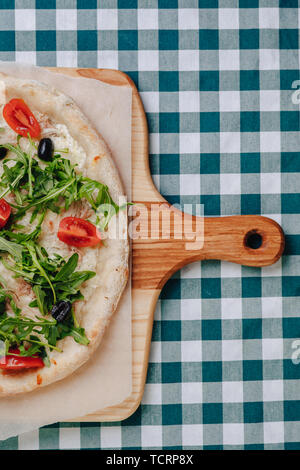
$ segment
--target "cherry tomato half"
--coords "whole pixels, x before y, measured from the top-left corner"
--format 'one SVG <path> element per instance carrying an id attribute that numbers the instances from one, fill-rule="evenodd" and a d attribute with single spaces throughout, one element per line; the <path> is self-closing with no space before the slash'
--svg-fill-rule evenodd
<path id="1" fill-rule="evenodd" d="M 0 228 L 3 228 L 6 224 L 10 216 L 11 212 L 11 206 L 4 200 L 6 199 L 0 199 Z"/>
<path id="2" fill-rule="evenodd" d="M 28 132 L 32 138 L 39 138 L 41 131 L 40 126 L 37 120 L 25 102 L 21 99 L 11 99 L 3 108 L 3 116 L 8 125 L 17 133 L 23 137 L 27 137 Z"/>
<path id="3" fill-rule="evenodd" d="M 11 370 L 19 370 L 33 368 L 40 368 L 44 367 L 44 363 L 42 359 L 36 355 L 32 356 L 33 357 L 8 355 L 0 357 L 0 369 Z M 20 354 L 19 349 L 10 349 L 9 352 L 13 354 Z"/>
<path id="4" fill-rule="evenodd" d="M 86 220 L 80 218 L 74 217 L 66 217 L 61 220 L 57 236 L 63 242 L 69 245 L 77 247 L 81 247 L 94 246 L 101 242 L 101 235 L 95 225 Z"/>

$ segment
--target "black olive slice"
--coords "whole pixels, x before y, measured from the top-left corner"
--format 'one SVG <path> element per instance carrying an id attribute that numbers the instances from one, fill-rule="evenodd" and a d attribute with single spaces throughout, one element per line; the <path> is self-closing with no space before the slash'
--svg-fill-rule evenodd
<path id="1" fill-rule="evenodd" d="M 8 151 L 5 147 L 1 147 L 0 145 L 0 160 L 4 159 L 6 156 Z"/>
<path id="2" fill-rule="evenodd" d="M 59 301 L 52 307 L 51 314 L 52 316 L 58 323 L 63 321 L 69 314 L 71 310 L 71 304 L 69 301 L 65 301 L 61 300 L 63 301 Z"/>
<path id="3" fill-rule="evenodd" d="M 38 147 L 38 156 L 41 160 L 46 161 L 51 161 L 53 157 L 54 149 L 54 145 L 51 139 L 49 138 L 44 138 L 40 140 Z"/>

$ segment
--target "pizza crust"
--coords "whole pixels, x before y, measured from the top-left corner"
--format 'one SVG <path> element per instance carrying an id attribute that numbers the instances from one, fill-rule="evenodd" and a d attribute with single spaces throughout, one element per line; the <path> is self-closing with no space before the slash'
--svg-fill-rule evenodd
<path id="1" fill-rule="evenodd" d="M 97 257 L 97 274 L 93 281 L 93 291 L 87 300 L 80 302 L 80 324 L 86 330 L 86 335 L 90 341 L 88 346 L 78 344 L 69 336 L 57 344 L 63 349 L 63 354 L 53 350 L 50 354 L 51 368 L 45 367 L 41 369 L 11 374 L 0 374 L 0 396 L 10 396 L 31 391 L 67 377 L 88 360 L 99 345 L 111 317 L 115 311 L 128 279 L 128 265 L 129 247 L 127 235 L 127 216 L 125 211 L 121 211 L 110 222 L 108 231 L 113 230 L 115 219 L 122 226 L 123 238 L 114 239 L 108 238 L 105 242 L 105 246 L 98 250 Z M 124 193 L 118 173 L 111 156 L 111 152 L 101 136 L 95 131 L 90 123 L 77 106 L 72 99 L 55 89 L 37 81 L 22 80 L 0 73 L 0 78 L 5 84 L 6 102 L 13 98 L 23 98 L 33 112 L 46 114 L 53 122 L 66 126 L 73 139 L 83 148 L 86 155 L 85 170 L 87 176 L 108 186 L 112 198 L 117 204 Z"/>

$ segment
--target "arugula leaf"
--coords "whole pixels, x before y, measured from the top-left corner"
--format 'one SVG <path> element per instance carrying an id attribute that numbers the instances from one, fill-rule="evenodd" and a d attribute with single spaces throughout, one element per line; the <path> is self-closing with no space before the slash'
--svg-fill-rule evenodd
<path id="1" fill-rule="evenodd" d="M 85 335 L 85 331 L 84 328 L 72 327 L 69 332 L 70 336 L 72 336 L 77 343 L 84 345 L 88 345 L 90 341 L 89 341 Z"/>
<path id="2" fill-rule="evenodd" d="M 1 261 L 4 266 L 15 273 L 16 277 L 21 277 L 27 281 L 33 288 L 36 298 L 29 306 L 38 308 L 43 315 L 47 314 L 55 303 L 60 300 L 67 300 L 71 302 L 84 299 L 79 289 L 82 284 L 96 275 L 91 271 L 75 271 L 78 263 L 78 254 L 74 253 L 67 262 L 59 255 L 55 255 L 50 259 L 46 250 L 36 242 L 24 239 L 18 244 L 14 242 L 10 242 L 4 239 L 7 243 L 15 245 L 22 251 L 22 257 L 9 257 L 8 260 L 2 257 Z"/>
<path id="3" fill-rule="evenodd" d="M 37 269 L 40 272 L 41 276 L 45 278 L 49 285 L 52 291 L 53 295 L 53 302 L 55 305 L 56 301 L 56 294 L 53 286 L 49 278 L 49 277 L 43 268 L 37 256 L 37 254 L 35 246 L 32 242 L 27 242 L 25 245 L 27 248 L 31 257 L 33 264 Z"/>
<path id="4" fill-rule="evenodd" d="M 99 182 L 83 176 L 75 172 L 76 165 L 72 165 L 69 159 L 64 158 L 57 154 L 52 161 L 46 163 L 44 168 L 41 167 L 37 159 L 35 159 L 33 154 L 36 150 L 32 142 L 31 152 L 27 153 L 23 151 L 18 143 L 17 145 L 7 144 L 3 146 L 15 154 L 15 158 L 9 159 L 17 161 L 13 167 L 9 166 L 4 162 L 3 165 L 4 172 L 0 179 L 0 187 L 4 188 L 0 198 L 11 192 L 14 194 L 17 204 L 12 206 L 18 209 L 14 215 L 15 220 L 23 217 L 26 211 L 33 208 L 34 210 L 31 223 L 39 211 L 48 209 L 56 213 L 60 212 L 63 206 L 66 211 L 70 207 L 72 203 L 82 199 L 86 199 L 97 214 L 96 224 L 103 232 L 107 227 L 110 220 L 121 208 L 112 200 L 107 186 Z"/>
<path id="5" fill-rule="evenodd" d="M 24 270 L 20 269 L 18 269 L 17 265 L 13 265 L 9 263 L 3 258 L 1 258 L 1 261 L 5 268 L 12 271 L 16 274 L 16 277 L 22 277 L 28 282 L 29 282 L 33 281 L 35 274 L 34 272 L 28 272 Z"/>
<path id="6" fill-rule="evenodd" d="M 110 220 L 119 210 L 119 206 L 115 204 L 111 197 L 109 193 L 108 187 L 99 182 L 84 177 L 81 178 L 81 182 L 78 194 L 79 199 L 84 198 L 88 201 L 97 214 L 97 218 L 96 225 L 99 226 L 100 230 L 104 231 L 107 227 Z"/>
<path id="7" fill-rule="evenodd" d="M 0 236 L 0 251 L 4 251 L 8 253 L 18 260 L 20 260 L 22 256 L 23 248 L 22 246 L 16 243 L 10 241 Z"/>
<path id="8" fill-rule="evenodd" d="M 55 282 L 62 280 L 72 274 L 76 268 L 78 263 L 78 254 L 76 253 L 74 253 L 69 259 L 67 262 L 60 270 L 56 275 L 54 279 Z"/>
<path id="9" fill-rule="evenodd" d="M 19 313 L 14 316 L 9 316 L 3 312 L 0 317 L 0 337 L 5 350 L 1 350 L 1 355 L 11 355 L 9 349 L 18 346 L 20 356 L 32 356 L 38 353 L 43 359 L 46 366 L 50 365 L 47 349 L 62 352 L 62 349 L 57 346 L 57 342 L 68 336 L 72 336 L 77 343 L 84 345 L 88 345 L 89 341 L 83 328 L 79 327 L 73 316 L 69 318 L 66 322 L 61 323 L 57 323 L 55 319 L 51 319 L 41 318 L 37 316 L 35 320 L 27 317 Z M 3 288 L 0 288 L 0 299 L 5 294 Z M 11 299 L 10 295 L 6 293 L 6 299 Z"/>
<path id="10" fill-rule="evenodd" d="M 36 297 L 36 302 L 37 306 L 42 314 L 45 315 L 48 313 L 45 309 L 45 299 L 46 295 L 42 288 L 40 286 L 36 285 L 34 286 L 33 287 L 33 292 L 35 293 Z"/>

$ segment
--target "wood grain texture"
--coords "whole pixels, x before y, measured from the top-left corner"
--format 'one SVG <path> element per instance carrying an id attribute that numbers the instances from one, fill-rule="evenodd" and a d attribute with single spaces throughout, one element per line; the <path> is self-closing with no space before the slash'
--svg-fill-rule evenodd
<path id="1" fill-rule="evenodd" d="M 274 221 L 268 218 L 259 216 L 237 216 L 204 218 L 185 216 L 189 223 L 190 230 L 183 230 L 183 219 L 181 211 L 173 211 L 171 205 L 166 204 L 143 204 L 143 213 L 139 216 L 145 229 L 141 234 L 141 238 L 135 240 L 133 244 L 133 261 L 132 280 L 134 288 L 143 289 L 161 289 L 166 281 L 172 274 L 185 265 L 198 260 L 213 259 L 224 260 L 249 266 L 267 266 L 277 261 L 281 255 L 284 247 L 284 237 L 280 226 Z M 151 218 L 157 223 L 159 216 L 154 216 L 155 212 L 160 213 L 160 226 L 157 231 L 159 235 L 156 239 L 150 236 L 155 232 L 149 220 L 149 211 L 145 211 L 144 206 L 151 207 Z M 257 250 L 247 246 L 249 236 L 255 234 L 260 237 L 261 245 Z M 182 239 L 174 239 L 174 233 L 183 234 Z M 167 226 L 162 232 L 163 217 Z M 162 239 L 163 235 L 167 236 L 170 232 L 171 238 Z M 169 216 L 172 212 L 173 218 Z"/>
<path id="2" fill-rule="evenodd" d="M 131 396 L 119 405 L 103 409 L 87 416 L 74 419 L 74 421 L 119 421 L 129 416 L 136 410 L 141 400 L 145 383 L 151 339 L 154 310 L 161 289 L 168 278 L 177 270 L 186 264 L 197 260 L 210 259 L 225 260 L 250 266 L 267 266 L 278 260 L 284 250 L 284 237 L 281 227 L 273 220 L 259 216 L 242 216 L 202 218 L 186 215 L 184 219 L 180 210 L 174 210 L 157 191 L 153 184 L 149 168 L 148 153 L 148 132 L 146 118 L 140 97 L 134 84 L 127 75 L 119 71 L 100 69 L 81 69 L 55 68 L 54 71 L 69 75 L 96 79 L 114 85 L 131 87 L 133 92 L 132 113 L 132 198 L 135 203 L 139 231 L 132 243 L 132 330 L 133 352 L 133 390 Z M 259 249 L 253 249 L 247 246 L 247 235 L 257 232 L 261 237 L 262 243 Z M 163 220 L 167 220 L 167 225 L 163 227 Z M 182 231 L 184 236 L 177 237 Z"/>

